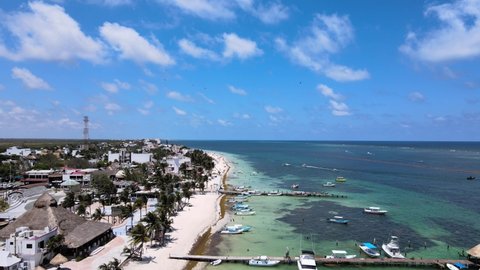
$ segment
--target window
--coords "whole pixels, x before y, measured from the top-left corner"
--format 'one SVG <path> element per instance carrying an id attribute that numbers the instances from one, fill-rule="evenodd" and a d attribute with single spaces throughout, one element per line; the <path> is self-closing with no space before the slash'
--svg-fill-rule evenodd
<path id="1" fill-rule="evenodd" d="M 45 241 L 41 241 L 38 245 L 39 248 L 44 248 L 45 246 Z"/>
<path id="2" fill-rule="evenodd" d="M 28 249 L 32 249 L 33 245 L 31 244 L 26 244 L 26 248 Z"/>
<path id="3" fill-rule="evenodd" d="M 13 245 L 15 243 L 11 242 L 10 241 L 10 245 Z"/>

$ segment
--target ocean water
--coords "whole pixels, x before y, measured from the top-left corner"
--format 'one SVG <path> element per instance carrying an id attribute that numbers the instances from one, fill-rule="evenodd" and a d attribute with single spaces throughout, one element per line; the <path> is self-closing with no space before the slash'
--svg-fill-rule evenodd
<path id="1" fill-rule="evenodd" d="M 471 175 L 480 178 L 480 143 L 412 142 L 311 142 L 259 141 L 184 141 L 177 142 L 190 147 L 221 152 L 233 163 L 234 168 L 227 182 L 232 185 L 245 185 L 261 191 L 290 190 L 291 184 L 299 184 L 299 191 L 323 191 L 348 196 L 344 198 L 313 198 L 270 196 L 253 196 L 247 203 L 256 211 L 256 215 L 243 217 L 234 216 L 232 222 L 253 226 L 252 232 L 236 235 L 214 235 L 208 254 L 255 256 L 261 255 L 283 256 L 288 248 L 292 257 L 297 256 L 302 248 L 312 249 L 320 256 L 329 255 L 332 249 L 341 249 L 361 257 L 357 243 L 369 241 L 379 244 L 389 241 L 391 234 L 399 237 L 402 251 L 410 257 L 459 259 L 458 253 L 480 243 L 480 179 L 470 181 L 465 179 Z M 363 207 L 379 206 L 389 211 L 385 216 L 368 215 L 363 213 Z M 325 220 L 335 214 L 341 215 L 351 220 L 348 225 L 329 223 Z M 321 186 L 328 181 L 334 182 L 337 176 L 343 176 L 348 180 L 344 183 L 338 183 L 334 189 Z M 218 269 L 248 269 L 243 265 L 228 264 L 214 267 Z M 275 269 L 296 269 L 296 265 L 283 265 Z"/>

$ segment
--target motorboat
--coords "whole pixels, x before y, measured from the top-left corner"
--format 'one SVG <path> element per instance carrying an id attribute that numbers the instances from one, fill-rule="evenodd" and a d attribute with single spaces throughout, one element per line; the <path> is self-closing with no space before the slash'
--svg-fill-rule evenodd
<path id="1" fill-rule="evenodd" d="M 356 255 L 348 255 L 346 251 L 344 250 L 332 250 L 332 254 L 325 257 L 328 259 L 352 259 L 356 257 Z"/>
<path id="2" fill-rule="evenodd" d="M 331 218 L 328 218 L 327 221 L 329 222 L 341 224 L 348 224 L 349 220 L 344 218 L 341 216 L 335 216 Z"/>
<path id="3" fill-rule="evenodd" d="M 398 237 L 396 236 L 391 236 L 391 239 L 389 243 L 388 244 L 384 244 L 382 245 L 382 249 L 386 254 L 389 257 L 393 258 L 404 259 L 405 257 L 401 254 L 400 249 L 398 242 Z"/>
<path id="4" fill-rule="evenodd" d="M 389 211 L 385 210 L 384 210 L 379 207 L 367 207 L 369 208 L 364 208 L 364 213 L 380 215 L 384 215 Z"/>
<path id="5" fill-rule="evenodd" d="M 255 215 L 255 211 L 254 211 L 250 209 L 246 210 L 240 210 L 235 212 L 235 215 L 244 216 L 246 216 Z"/>
<path id="6" fill-rule="evenodd" d="M 298 189 L 299 188 L 299 184 L 292 184 L 291 187 L 291 189 Z"/>
<path id="7" fill-rule="evenodd" d="M 469 176 L 468 175 L 467 180 L 474 180 L 477 178 L 474 176 Z"/>
<path id="8" fill-rule="evenodd" d="M 346 182 L 346 178 L 342 177 L 343 176 L 339 176 L 337 177 L 336 178 L 336 182 Z"/>
<path id="9" fill-rule="evenodd" d="M 227 229 L 234 229 L 232 230 L 241 229 L 242 231 L 243 232 L 248 232 L 253 228 L 250 226 L 248 226 L 240 224 L 236 224 L 232 225 L 226 226 Z"/>
<path id="10" fill-rule="evenodd" d="M 232 206 L 232 210 L 242 210 L 249 209 L 249 205 L 247 204 L 239 203 L 237 203 Z"/>
<path id="11" fill-rule="evenodd" d="M 469 268 L 465 265 L 461 263 L 457 262 L 453 264 L 448 263 L 447 262 L 446 267 L 451 270 L 458 270 L 465 269 Z"/>
<path id="12" fill-rule="evenodd" d="M 261 266 L 266 267 L 278 265 L 281 262 L 278 260 L 272 260 L 270 259 L 266 256 L 258 256 L 260 257 L 253 258 L 249 260 L 248 265 L 253 266 Z"/>
<path id="13" fill-rule="evenodd" d="M 297 259 L 297 264 L 298 270 L 317 270 L 315 258 L 315 254 L 313 251 L 307 250 L 302 250 L 301 255 L 300 254 L 298 261 Z"/>
<path id="14" fill-rule="evenodd" d="M 336 185 L 336 184 L 331 182 L 327 182 L 323 184 L 323 187 L 335 187 Z"/>
<path id="15" fill-rule="evenodd" d="M 380 257 L 380 253 L 378 249 L 378 247 L 373 244 L 368 242 L 364 242 L 359 245 L 359 247 L 364 253 L 370 257 L 375 258 Z"/>
<path id="16" fill-rule="evenodd" d="M 222 230 L 219 232 L 222 234 L 239 234 L 243 233 L 243 229 L 238 227 L 234 227 L 228 226 L 226 227 Z"/>
<path id="17" fill-rule="evenodd" d="M 288 163 L 284 163 L 283 166 L 290 166 L 292 165 Z"/>
<path id="18" fill-rule="evenodd" d="M 222 261 L 221 259 L 217 259 L 217 260 L 212 261 L 211 260 L 210 265 L 215 266 L 219 265 L 223 262 Z"/>

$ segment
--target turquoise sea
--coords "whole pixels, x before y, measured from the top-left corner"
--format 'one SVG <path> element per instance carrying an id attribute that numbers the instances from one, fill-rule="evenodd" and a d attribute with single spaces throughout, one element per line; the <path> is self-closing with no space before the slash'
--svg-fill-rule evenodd
<path id="1" fill-rule="evenodd" d="M 300 191 L 324 191 L 347 196 L 347 198 L 317 198 L 270 196 L 252 196 L 248 203 L 256 212 L 255 216 L 239 217 L 234 215 L 235 223 L 253 226 L 252 232 L 236 235 L 214 235 L 208 253 L 216 255 L 268 256 L 283 256 L 288 248 L 292 257 L 298 256 L 300 249 L 313 249 L 318 256 L 330 255 L 332 249 L 341 249 L 362 257 L 356 243 L 367 241 L 381 243 L 388 242 L 390 235 L 399 236 L 402 251 L 409 257 L 438 258 L 459 258 L 459 253 L 480 243 L 480 142 L 340 142 L 292 141 L 179 141 L 189 147 L 222 152 L 235 166 L 227 183 L 238 186 L 243 185 L 261 191 L 290 190 L 291 184 L 299 184 Z M 367 206 L 379 206 L 389 211 L 386 216 L 367 215 L 361 211 Z M 351 220 L 348 225 L 328 223 L 326 219 L 337 213 Z M 328 181 L 335 182 L 336 176 L 343 176 L 348 180 L 344 183 L 338 183 L 334 189 L 321 186 Z M 214 269 L 250 269 L 247 265 L 223 264 Z M 296 265 L 282 265 L 275 269 L 296 269 Z M 465 179 L 470 175 L 478 177 L 474 181 Z"/>

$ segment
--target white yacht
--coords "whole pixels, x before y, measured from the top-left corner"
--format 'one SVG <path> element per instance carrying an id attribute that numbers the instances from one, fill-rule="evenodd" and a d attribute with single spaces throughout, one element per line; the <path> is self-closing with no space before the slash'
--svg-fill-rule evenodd
<path id="1" fill-rule="evenodd" d="M 302 250 L 302 252 L 297 261 L 298 270 L 317 270 L 314 252 L 309 250 Z"/>
<path id="2" fill-rule="evenodd" d="M 332 250 L 332 254 L 325 257 L 328 259 L 352 259 L 356 257 L 356 255 L 348 255 L 346 251 L 344 250 Z"/>
<path id="3" fill-rule="evenodd" d="M 384 215 L 389 211 L 385 210 L 384 210 L 379 207 L 367 207 L 369 208 L 364 208 L 364 213 L 380 215 Z"/>
<path id="4" fill-rule="evenodd" d="M 260 257 L 253 258 L 249 260 L 248 265 L 253 266 L 259 266 L 266 267 L 278 265 L 281 262 L 278 260 L 274 260 L 270 259 L 266 256 L 258 256 Z"/>
<path id="5" fill-rule="evenodd" d="M 389 243 L 387 244 L 383 244 L 382 247 L 383 251 L 385 252 L 388 257 L 400 259 L 404 259 L 405 257 L 401 254 L 400 249 L 398 242 L 398 237 L 396 236 L 391 236 L 391 239 Z"/>

